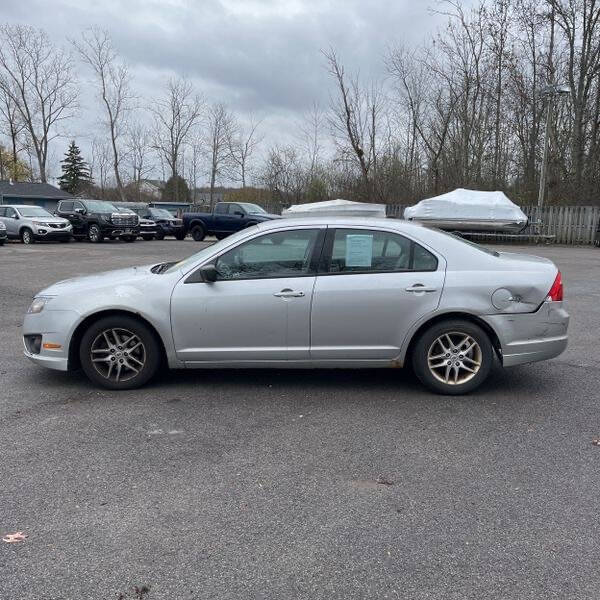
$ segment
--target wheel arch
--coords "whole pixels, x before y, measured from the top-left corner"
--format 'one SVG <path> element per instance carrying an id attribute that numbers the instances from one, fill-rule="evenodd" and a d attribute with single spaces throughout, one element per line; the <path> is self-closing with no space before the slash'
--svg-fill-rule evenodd
<path id="1" fill-rule="evenodd" d="M 79 349 L 82 338 L 87 328 L 95 322 L 108 316 L 126 316 L 137 320 L 147 326 L 153 334 L 159 346 L 161 354 L 161 362 L 166 363 L 167 357 L 166 348 L 161 336 L 155 326 L 147 319 L 138 313 L 124 309 L 106 309 L 91 314 L 85 317 L 76 327 L 72 334 L 69 342 L 68 359 L 68 365 L 69 371 L 80 368 Z"/>
<path id="2" fill-rule="evenodd" d="M 459 319 L 468 321 L 480 327 L 489 337 L 495 352 L 500 361 L 502 361 L 501 343 L 498 334 L 486 321 L 474 314 L 457 310 L 435 315 L 422 323 L 412 334 L 406 348 L 403 358 L 403 364 L 405 365 L 409 363 L 412 357 L 412 352 L 416 343 L 423 333 L 432 326 L 440 322 L 453 319 Z"/>

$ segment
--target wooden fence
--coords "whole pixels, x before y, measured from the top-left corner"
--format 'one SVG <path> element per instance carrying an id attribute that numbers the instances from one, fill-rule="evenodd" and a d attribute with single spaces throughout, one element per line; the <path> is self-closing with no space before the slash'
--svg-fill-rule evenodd
<path id="1" fill-rule="evenodd" d="M 552 236 L 554 243 L 567 244 L 593 244 L 600 219 L 600 206 L 545 206 L 540 212 L 536 205 L 520 207 L 529 219 L 529 223 L 524 233 L 535 233 L 545 236 Z M 408 205 L 387 205 L 387 216 L 402 218 L 404 210 Z"/>

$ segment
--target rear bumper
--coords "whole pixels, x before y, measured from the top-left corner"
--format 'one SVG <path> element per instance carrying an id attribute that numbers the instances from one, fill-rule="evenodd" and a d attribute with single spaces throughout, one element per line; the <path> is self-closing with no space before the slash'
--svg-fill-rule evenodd
<path id="1" fill-rule="evenodd" d="M 565 309 L 562 302 L 544 302 L 540 308 L 535 313 L 494 315 L 483 317 L 498 335 L 502 354 L 502 362 L 505 367 L 551 359 L 559 355 L 566 349 L 568 342 L 567 332 L 569 321 L 569 315 Z"/>

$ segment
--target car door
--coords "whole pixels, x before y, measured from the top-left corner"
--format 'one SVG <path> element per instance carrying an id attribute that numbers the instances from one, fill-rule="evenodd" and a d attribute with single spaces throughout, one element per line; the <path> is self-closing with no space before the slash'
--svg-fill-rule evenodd
<path id="1" fill-rule="evenodd" d="M 206 362 L 240 363 L 258 361 L 305 360 L 309 358 L 310 336 L 310 309 L 318 258 L 324 240 L 325 228 L 296 228 L 282 231 L 263 233 L 228 250 L 212 261 L 218 272 L 217 281 L 211 283 L 199 281 L 196 273 L 181 280 L 173 291 L 171 305 L 172 332 L 178 358 L 190 364 Z"/>
<path id="2" fill-rule="evenodd" d="M 399 355 L 406 334 L 416 321 L 437 308 L 442 292 L 445 273 L 445 262 L 443 258 L 406 237 L 397 233 L 369 228 L 329 229 L 314 292 L 311 319 L 311 360 L 392 360 Z"/>
<path id="3" fill-rule="evenodd" d="M 78 201 L 74 201 L 68 218 L 72 224 L 73 228 L 73 233 L 81 235 L 87 234 L 87 220 L 85 216 L 86 212 L 86 209 L 82 202 Z"/>
<path id="4" fill-rule="evenodd" d="M 243 228 L 245 224 L 245 212 L 240 205 L 233 203 L 229 204 L 224 204 L 227 212 L 222 213 L 218 215 L 218 223 L 220 231 L 230 233 L 236 232 Z"/>

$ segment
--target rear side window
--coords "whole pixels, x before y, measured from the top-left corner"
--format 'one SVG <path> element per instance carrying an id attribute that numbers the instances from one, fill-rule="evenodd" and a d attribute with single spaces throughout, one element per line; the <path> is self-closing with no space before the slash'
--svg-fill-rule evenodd
<path id="1" fill-rule="evenodd" d="M 216 205 L 215 210 L 214 212 L 217 214 L 223 214 L 227 213 L 228 205 L 226 204 L 220 203 Z"/>
<path id="2" fill-rule="evenodd" d="M 5 217 L 6 209 L 2 207 L 0 207 L 0 217 Z"/>
<path id="3" fill-rule="evenodd" d="M 427 250 L 411 240 L 401 235 L 383 231 L 359 229 L 336 229 L 331 250 L 331 255 L 324 269 L 326 273 L 359 273 L 382 272 L 433 271 L 437 269 L 437 258 Z"/>

